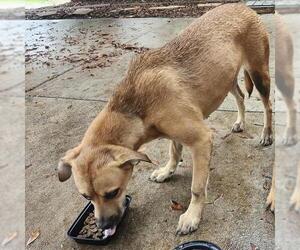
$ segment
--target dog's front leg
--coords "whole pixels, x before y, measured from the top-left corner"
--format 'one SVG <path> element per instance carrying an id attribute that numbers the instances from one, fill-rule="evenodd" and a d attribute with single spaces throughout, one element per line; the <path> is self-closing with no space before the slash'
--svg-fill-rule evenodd
<path id="1" fill-rule="evenodd" d="M 182 150 L 182 145 L 179 143 L 175 141 L 172 141 L 169 149 L 170 158 L 166 166 L 158 169 L 154 171 L 151 175 L 149 179 L 155 182 L 162 182 L 171 177 L 174 173 L 181 158 Z"/>
<path id="2" fill-rule="evenodd" d="M 180 216 L 179 222 L 176 233 L 182 235 L 190 233 L 197 230 L 201 217 L 202 211 L 204 204 L 206 196 L 206 191 L 208 182 L 209 172 L 209 164 L 211 153 L 212 142 L 211 133 L 209 129 L 204 125 L 203 125 L 199 131 L 198 136 L 198 140 L 190 146 L 192 152 L 193 164 L 193 175 L 191 189 L 191 193 L 192 197 L 188 208 L 186 212 Z"/>

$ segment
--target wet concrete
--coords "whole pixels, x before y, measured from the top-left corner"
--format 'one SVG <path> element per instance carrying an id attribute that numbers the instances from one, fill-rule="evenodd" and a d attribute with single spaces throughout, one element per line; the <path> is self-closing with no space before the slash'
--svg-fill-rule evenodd
<path id="1" fill-rule="evenodd" d="M 0 240 L 1 244 L 5 238 L 16 233 L 16 237 L 6 246 L 1 246 L 1 249 L 23 249 L 25 238 L 25 214 L 24 210 L 25 196 L 24 174 L 25 151 L 24 147 L 25 141 L 25 115 L 24 108 L 25 104 L 24 95 L 24 84 L 25 80 L 24 73 L 24 30 L 23 23 L 18 21 L 0 21 L 0 32 L 7 35 L 1 35 L 0 40 L 0 150 L 0 228 L 1 226 Z"/>
<path id="2" fill-rule="evenodd" d="M 112 41 L 151 48 L 160 46 L 171 39 L 194 19 L 153 19 L 112 19 L 27 22 L 26 44 L 27 54 L 31 56 L 26 65 L 26 166 L 30 166 L 26 170 L 26 239 L 31 231 L 39 228 L 42 235 L 28 248 L 33 249 L 94 249 L 98 247 L 78 245 L 66 237 L 66 231 L 83 207 L 86 202 L 77 192 L 72 179 L 65 183 L 59 183 L 54 171 L 58 161 L 65 151 L 74 146 L 80 141 L 89 124 L 105 104 L 113 89 L 125 73 L 133 52 L 114 48 Z M 214 128 L 215 134 L 208 198 L 208 203 L 205 209 L 199 230 L 190 235 L 181 237 L 174 236 L 180 213 L 170 210 L 170 199 L 174 199 L 187 207 L 190 197 L 191 171 L 192 162 L 188 152 L 184 152 L 184 166 L 166 183 L 159 184 L 148 181 L 148 177 L 156 167 L 151 165 L 141 164 L 135 168 L 128 192 L 133 198 L 133 202 L 119 234 L 116 239 L 102 249 L 171 249 L 181 242 L 198 239 L 209 240 L 218 244 L 224 249 L 250 249 L 250 242 L 263 249 L 274 249 L 274 215 L 265 209 L 265 200 L 269 189 L 272 165 L 274 160 L 273 147 L 262 148 L 257 145 L 263 122 L 262 106 L 256 91 L 251 98 L 246 100 L 247 112 L 247 131 L 252 137 L 248 139 L 248 134 L 224 136 L 229 132 L 237 114 L 233 98 L 229 96 L 219 110 L 208 119 L 209 125 Z M 70 62 L 67 58 L 79 56 L 86 58 L 112 51 L 119 51 L 118 55 L 110 58 L 111 62 L 105 67 L 86 68 L 86 61 Z M 168 160 L 167 140 L 158 140 L 147 145 L 147 154 L 162 165 Z M 272 16 L 267 15 L 263 17 L 272 33 Z M 271 75 L 274 79 L 274 57 L 273 48 L 271 63 Z"/>

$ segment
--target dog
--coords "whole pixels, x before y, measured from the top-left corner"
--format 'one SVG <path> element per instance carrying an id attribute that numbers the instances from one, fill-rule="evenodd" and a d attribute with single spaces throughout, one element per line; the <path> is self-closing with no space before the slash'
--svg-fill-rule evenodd
<path id="1" fill-rule="evenodd" d="M 205 200 L 209 174 L 209 167 L 212 145 L 212 132 L 203 121 L 219 107 L 229 92 L 235 97 L 238 109 L 238 117 L 232 128 L 232 132 L 239 132 L 245 129 L 244 104 L 244 97 L 237 83 L 238 73 L 243 65 L 247 92 L 251 94 L 254 85 L 260 94 L 264 109 L 264 125 L 260 141 L 263 146 L 272 145 L 272 107 L 269 99 L 270 91 L 269 58 L 269 39 L 268 34 L 258 15 L 244 4 L 225 4 L 208 12 L 193 22 L 174 39 L 160 48 L 151 50 L 133 59 L 125 76 L 114 92 L 108 103 L 89 126 L 80 144 L 66 153 L 59 163 L 58 176 L 60 181 L 65 181 L 73 174 L 76 186 L 81 194 L 93 203 L 98 227 L 114 230 L 124 211 L 125 190 L 135 165 L 142 161 L 151 163 L 149 156 L 137 150 L 144 144 L 160 137 L 171 139 L 169 162 L 165 167 L 155 170 L 150 177 L 151 181 L 162 182 L 173 175 L 181 158 L 182 146 L 188 147 L 192 153 L 193 167 L 193 174 L 191 188 L 191 199 L 188 209 L 180 216 L 176 233 L 180 235 L 191 233 L 198 228 Z"/>
<path id="2" fill-rule="evenodd" d="M 287 114 L 287 124 L 285 130 L 283 141 L 283 145 L 290 146 L 297 144 L 297 132 L 296 125 L 297 115 L 296 104 L 294 98 L 295 80 L 293 70 L 293 63 L 294 49 L 292 36 L 289 30 L 282 17 L 279 13 L 275 13 L 275 27 L 276 31 L 275 42 L 275 82 L 276 86 L 279 90 L 282 95 L 288 111 Z M 295 211 L 296 210 L 300 211 L 300 161 L 298 164 L 298 174 L 295 188 L 290 200 L 290 205 L 295 207 Z M 273 171 L 272 185 L 267 199 L 267 206 L 270 206 L 271 211 L 275 211 L 275 165 Z"/>

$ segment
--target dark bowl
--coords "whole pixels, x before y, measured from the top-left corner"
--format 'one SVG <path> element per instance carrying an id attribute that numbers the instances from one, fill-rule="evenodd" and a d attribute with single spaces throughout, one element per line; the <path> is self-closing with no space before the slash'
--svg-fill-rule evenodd
<path id="1" fill-rule="evenodd" d="M 174 250 L 221 250 L 221 248 L 220 248 L 214 244 L 209 242 L 203 241 L 190 241 L 192 242 L 187 242 L 180 245 L 175 248 Z"/>
<path id="2" fill-rule="evenodd" d="M 125 210 L 122 218 L 120 222 L 117 226 L 115 234 L 104 239 L 81 238 L 77 237 L 80 231 L 83 227 L 84 226 L 84 222 L 90 213 L 94 211 L 94 206 L 89 202 L 82 211 L 69 229 L 67 233 L 67 235 L 78 243 L 82 244 L 99 245 L 106 245 L 109 241 L 115 237 L 118 232 L 118 229 L 122 221 L 126 214 L 132 199 L 130 196 L 126 195 L 126 199 Z"/>

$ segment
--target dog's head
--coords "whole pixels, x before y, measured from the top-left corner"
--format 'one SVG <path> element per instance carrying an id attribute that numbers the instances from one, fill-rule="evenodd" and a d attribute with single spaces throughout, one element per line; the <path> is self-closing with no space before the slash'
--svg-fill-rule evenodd
<path id="1" fill-rule="evenodd" d="M 149 158 L 144 154 L 125 147 L 112 145 L 101 145 L 96 147 L 79 146 L 67 152 L 65 156 L 60 161 L 58 167 L 58 176 L 60 181 L 66 181 L 71 175 L 73 173 L 74 180 L 80 194 L 81 194 L 87 199 L 91 201 L 95 209 L 95 215 L 98 226 L 103 229 L 109 229 L 114 228 L 119 222 L 123 214 L 125 207 L 125 191 L 133 170 L 133 166 L 137 164 L 141 161 L 151 162 Z"/>

